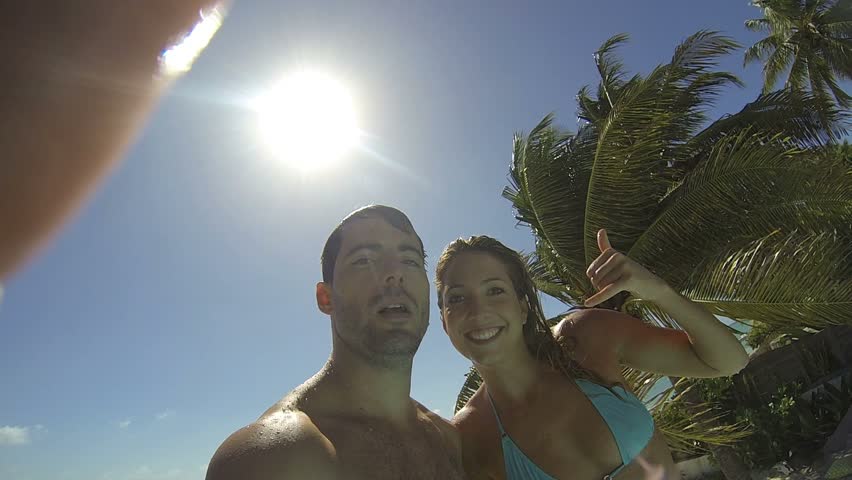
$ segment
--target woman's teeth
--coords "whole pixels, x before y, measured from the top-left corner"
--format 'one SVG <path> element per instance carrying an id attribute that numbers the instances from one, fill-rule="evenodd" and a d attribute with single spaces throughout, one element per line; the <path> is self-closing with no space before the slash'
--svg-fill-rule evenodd
<path id="1" fill-rule="evenodd" d="M 490 328 L 483 329 L 472 331 L 467 334 L 468 337 L 474 340 L 480 341 L 484 341 L 489 340 L 498 334 L 503 327 L 492 327 Z"/>

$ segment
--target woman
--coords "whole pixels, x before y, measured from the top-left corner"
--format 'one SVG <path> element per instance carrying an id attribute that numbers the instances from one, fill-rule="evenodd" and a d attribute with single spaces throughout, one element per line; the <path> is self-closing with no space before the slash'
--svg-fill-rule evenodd
<path id="1" fill-rule="evenodd" d="M 644 404 L 629 390 L 621 373 L 622 364 L 645 371 L 680 377 L 711 377 L 732 375 L 744 367 L 748 357 L 738 340 L 713 315 L 678 294 L 661 279 L 610 246 L 605 230 L 598 232 L 599 257 L 588 267 L 587 274 L 598 291 L 584 303 L 590 308 L 623 291 L 653 302 L 681 325 L 685 331 L 653 327 L 621 312 L 591 308 L 570 314 L 551 331 L 545 321 L 534 284 L 519 254 L 491 238 L 482 236 L 456 240 L 447 247 L 437 262 L 436 283 L 443 326 L 456 349 L 474 363 L 484 383 L 453 420 L 463 438 L 466 470 L 473 479 L 623 479 L 678 478 L 670 453 Z"/>

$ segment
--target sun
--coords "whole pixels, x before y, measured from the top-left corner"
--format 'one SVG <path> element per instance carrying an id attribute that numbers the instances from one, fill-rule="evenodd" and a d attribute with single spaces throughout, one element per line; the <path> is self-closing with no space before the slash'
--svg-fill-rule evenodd
<path id="1" fill-rule="evenodd" d="M 303 172 L 314 172 L 336 165 L 359 141 L 360 131 L 357 125 L 355 110 L 351 96 L 345 88 L 331 77 L 317 72 L 303 71 L 287 76 L 256 101 L 255 108 L 259 115 L 260 132 L 264 142 L 276 158 Z"/>

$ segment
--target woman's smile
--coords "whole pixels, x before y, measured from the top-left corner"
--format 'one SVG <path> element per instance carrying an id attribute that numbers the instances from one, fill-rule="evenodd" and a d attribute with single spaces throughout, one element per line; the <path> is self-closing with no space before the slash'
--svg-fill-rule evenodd
<path id="1" fill-rule="evenodd" d="M 465 337 L 472 342 L 480 345 L 489 343 L 499 335 L 505 328 L 501 326 L 497 326 L 495 327 L 490 327 L 473 330 L 465 334 Z"/>

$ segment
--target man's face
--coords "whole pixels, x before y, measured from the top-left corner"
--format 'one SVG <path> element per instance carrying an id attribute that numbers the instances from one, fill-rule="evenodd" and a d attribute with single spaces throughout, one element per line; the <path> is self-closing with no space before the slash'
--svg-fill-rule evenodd
<path id="1" fill-rule="evenodd" d="M 410 361 L 419 346 L 428 326 L 430 288 L 426 274 L 419 240 L 414 234 L 398 230 L 380 218 L 357 219 L 344 227 L 341 247 L 335 263 L 333 280 L 330 286 L 333 310 L 331 314 L 334 333 L 349 349 L 375 364 L 389 366 Z"/>

